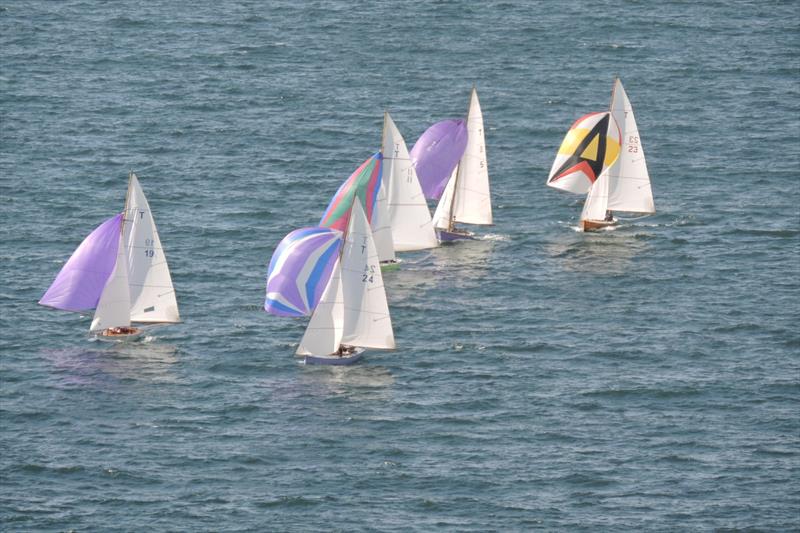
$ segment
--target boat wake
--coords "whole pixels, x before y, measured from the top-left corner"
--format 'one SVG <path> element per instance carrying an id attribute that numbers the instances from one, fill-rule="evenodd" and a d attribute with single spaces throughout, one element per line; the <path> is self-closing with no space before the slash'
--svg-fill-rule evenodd
<path id="1" fill-rule="evenodd" d="M 493 234 L 489 233 L 491 234 L 475 235 L 474 239 L 482 241 L 489 241 L 506 242 L 511 240 L 510 235 L 497 234 Z"/>
<path id="2" fill-rule="evenodd" d="M 593 229 L 590 231 L 585 231 L 579 226 L 574 226 L 570 225 L 569 228 L 578 233 L 596 233 L 614 231 L 621 226 L 618 225 L 604 226 L 604 227 Z"/>

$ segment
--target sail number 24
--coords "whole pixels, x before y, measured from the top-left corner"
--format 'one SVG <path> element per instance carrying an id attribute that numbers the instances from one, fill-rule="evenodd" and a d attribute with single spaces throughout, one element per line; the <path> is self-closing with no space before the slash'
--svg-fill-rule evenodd
<path id="1" fill-rule="evenodd" d="M 368 283 L 373 283 L 374 279 L 375 265 L 365 265 L 364 273 L 363 271 L 362 276 L 362 282 L 365 283 L 370 282 Z"/>

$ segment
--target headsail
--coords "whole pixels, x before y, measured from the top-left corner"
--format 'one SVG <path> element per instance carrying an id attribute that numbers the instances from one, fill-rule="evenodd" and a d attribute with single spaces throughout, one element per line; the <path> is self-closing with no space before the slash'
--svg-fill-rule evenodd
<path id="1" fill-rule="evenodd" d="M 378 255 L 381 262 L 387 262 L 396 260 L 394 244 L 390 218 L 387 189 L 385 181 L 382 178 L 371 222 L 371 226 Z"/>
<path id="2" fill-rule="evenodd" d="M 341 343 L 343 333 L 344 315 L 344 307 L 341 278 L 341 269 L 338 254 L 334 262 L 333 270 L 320 300 L 314 311 L 304 334 L 296 351 L 296 355 L 304 355 L 321 356 L 335 353 Z"/>
<path id="3" fill-rule="evenodd" d="M 415 169 L 425 196 L 429 199 L 438 199 L 442 193 L 453 170 L 462 156 L 467 145 L 468 139 L 467 125 L 465 121 L 459 119 L 438 122 L 429 127 L 420 137 L 410 151 L 410 157 Z"/>
<path id="4" fill-rule="evenodd" d="M 608 112 L 587 114 L 575 121 L 563 140 L 553 164 L 547 182 L 548 186 L 578 194 L 586 194 L 591 186 L 604 170 L 610 166 L 619 157 L 621 137 L 618 125 Z"/>
<path id="5" fill-rule="evenodd" d="M 580 218 L 582 221 L 586 220 L 601 221 L 605 219 L 607 208 L 608 210 L 608 193 L 612 169 L 619 163 L 615 163 L 611 168 L 604 170 L 592 185 L 588 193 Z"/>
<path id="6" fill-rule="evenodd" d="M 368 222 L 359 201 L 355 200 L 353 204 L 352 210 L 341 258 L 342 284 L 344 307 L 344 327 L 341 342 L 353 346 L 382 349 L 393 349 L 395 345 L 392 326 L 378 258 Z"/>
<path id="7" fill-rule="evenodd" d="M 645 156 L 634 115 L 630 102 L 620 80 L 616 78 L 614 86 L 610 108 L 610 112 L 621 129 L 622 149 L 617 167 L 609 183 L 608 202 L 608 210 L 619 211 L 637 213 L 655 213 L 655 209 L 648 170 L 646 164 Z"/>
<path id="8" fill-rule="evenodd" d="M 429 210 L 405 142 L 397 127 L 387 111 L 384 118 L 382 149 L 384 163 L 383 186 L 388 192 L 388 203 L 391 231 L 395 251 L 409 251 L 436 247 L 438 243 L 433 227 Z"/>
<path id="9" fill-rule="evenodd" d="M 126 327 L 131 325 L 130 314 L 131 303 L 126 250 L 121 232 L 118 236 L 119 242 L 118 251 L 114 269 L 108 279 L 99 300 L 90 328 L 91 333 L 114 327 Z"/>
<path id="10" fill-rule="evenodd" d="M 453 196 L 458 170 L 457 166 L 453 171 L 450 179 L 448 179 L 446 187 L 443 192 L 435 210 L 432 220 L 435 228 L 441 230 L 447 231 L 452 230 L 453 223 L 452 216 L 452 206 L 454 195 Z"/>
<path id="11" fill-rule="evenodd" d="M 347 226 L 354 197 L 359 198 L 365 208 L 368 219 L 372 220 L 373 213 L 381 183 L 382 163 L 382 154 L 378 152 L 369 158 L 356 169 L 339 188 L 332 198 L 320 222 L 319 226 L 332 228 L 344 232 Z"/>
<path id="12" fill-rule="evenodd" d="M 95 308 L 116 262 L 120 240 L 120 231 L 124 214 L 119 214 L 105 221 L 84 239 L 61 270 L 49 288 L 40 300 L 39 304 L 69 311 L 82 311 Z"/>
<path id="13" fill-rule="evenodd" d="M 130 287 L 130 317 L 133 322 L 167 323 L 180 322 L 177 302 L 167 262 L 149 205 L 135 174 L 131 173 L 127 195 L 124 230 L 124 240 L 126 244 L 128 257 L 128 272 Z"/>
<path id="14" fill-rule="evenodd" d="M 265 310 L 275 315 L 296 317 L 310 315 L 317 306 L 335 268 L 339 255 L 342 239 L 342 232 L 329 228 L 309 227 L 295 230 L 282 239 L 272 256 L 267 274 Z"/>

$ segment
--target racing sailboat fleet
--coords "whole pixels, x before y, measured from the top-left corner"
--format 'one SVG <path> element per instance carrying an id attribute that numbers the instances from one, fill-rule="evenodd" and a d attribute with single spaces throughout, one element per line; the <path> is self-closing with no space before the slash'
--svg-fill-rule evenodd
<path id="1" fill-rule="evenodd" d="M 410 150 L 390 114 L 384 112 L 381 148 L 358 166 L 333 195 L 317 226 L 292 231 L 276 246 L 267 273 L 265 311 L 281 317 L 310 317 L 296 352 L 307 364 L 346 365 L 358 361 L 366 349 L 394 350 L 395 342 L 381 267 L 397 266 L 397 253 L 434 248 L 444 243 L 477 238 L 474 233 L 456 224 L 491 225 L 493 220 L 483 117 L 477 91 L 473 86 L 464 118 L 444 120 L 429 126 Z M 99 225 L 75 250 L 39 303 L 53 308 L 84 313 L 94 309 L 90 333 L 101 340 L 138 339 L 149 325 L 181 322 L 167 262 L 149 205 L 135 174 L 130 173 L 124 210 Z M 629 99 L 619 79 L 615 79 L 609 110 L 584 115 L 571 126 L 559 149 L 546 183 L 550 187 L 586 196 L 578 228 L 588 232 L 617 224 L 616 213 L 653 214 L 655 210 L 643 147 Z M 428 200 L 436 203 L 432 216 Z"/>

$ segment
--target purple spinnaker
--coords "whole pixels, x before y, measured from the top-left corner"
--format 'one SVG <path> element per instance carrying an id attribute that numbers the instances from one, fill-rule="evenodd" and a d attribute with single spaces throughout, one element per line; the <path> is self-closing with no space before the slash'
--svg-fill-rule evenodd
<path id="1" fill-rule="evenodd" d="M 330 278 L 339 255 L 342 242 L 342 232 L 331 228 L 315 227 L 308 227 L 296 230 L 290 233 L 281 241 L 273 254 L 268 270 L 266 288 L 265 310 L 274 315 L 295 317 L 311 315 L 319 302 Z"/>
<path id="2" fill-rule="evenodd" d="M 95 308 L 116 262 L 123 214 L 121 213 L 104 222 L 85 238 L 62 268 L 52 284 L 39 302 L 39 304 L 69 311 L 82 311 Z"/>
<path id="3" fill-rule="evenodd" d="M 444 190 L 450 176 L 466 149 L 468 137 L 466 122 L 460 119 L 440 121 L 429 127 L 419 138 L 409 153 L 411 161 L 414 166 L 426 199 L 438 199 Z"/>

